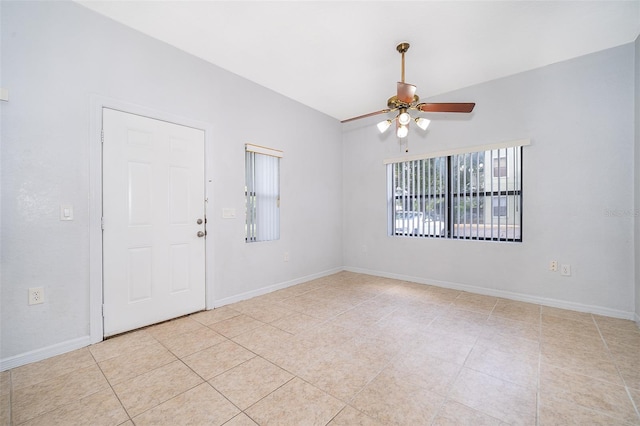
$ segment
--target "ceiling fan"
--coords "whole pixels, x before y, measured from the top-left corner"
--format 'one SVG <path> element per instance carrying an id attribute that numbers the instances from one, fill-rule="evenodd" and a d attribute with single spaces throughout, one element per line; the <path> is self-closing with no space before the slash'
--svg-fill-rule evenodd
<path id="1" fill-rule="evenodd" d="M 422 112 L 471 113 L 476 103 L 419 103 L 419 97 L 415 94 L 416 90 L 416 86 L 411 84 L 405 83 L 405 54 L 411 45 L 405 41 L 397 45 L 396 50 L 400 53 L 402 58 L 401 71 L 401 81 L 397 83 L 397 94 L 388 99 L 387 104 L 388 108 L 378 111 L 358 116 L 340 121 L 344 123 L 380 114 L 398 111 L 398 113 L 394 119 L 388 119 L 377 124 L 377 126 L 381 133 L 385 132 L 391 125 L 396 120 L 396 133 L 399 138 L 405 138 L 408 134 L 408 126 L 412 118 L 408 111 L 411 110 L 417 110 Z M 431 121 L 422 117 L 418 117 L 413 119 L 420 128 L 425 131 Z"/>

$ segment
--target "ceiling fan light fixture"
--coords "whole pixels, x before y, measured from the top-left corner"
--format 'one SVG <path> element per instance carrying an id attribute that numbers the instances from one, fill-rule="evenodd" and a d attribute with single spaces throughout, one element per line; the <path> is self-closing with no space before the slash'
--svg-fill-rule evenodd
<path id="1" fill-rule="evenodd" d="M 408 127 L 405 125 L 400 125 L 397 129 L 397 137 L 399 138 L 403 138 L 407 136 L 408 134 Z"/>
<path id="2" fill-rule="evenodd" d="M 407 110 L 402 110 L 402 111 L 398 116 L 398 121 L 400 125 L 404 125 L 404 126 L 408 125 L 411 119 L 410 115 L 405 111 Z"/>
<path id="3" fill-rule="evenodd" d="M 426 130 L 428 127 L 430 123 L 430 120 L 425 118 L 419 117 L 420 118 L 415 118 L 415 121 L 418 127 L 419 127 L 423 130 Z"/>
<path id="4" fill-rule="evenodd" d="M 386 121 L 379 122 L 377 125 L 378 131 L 379 129 L 380 133 L 383 133 L 389 128 L 392 123 L 392 121 L 390 120 L 384 120 Z"/>

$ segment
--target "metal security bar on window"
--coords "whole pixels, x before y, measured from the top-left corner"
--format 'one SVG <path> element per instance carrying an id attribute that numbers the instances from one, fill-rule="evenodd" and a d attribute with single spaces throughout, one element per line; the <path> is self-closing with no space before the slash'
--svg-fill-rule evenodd
<path id="1" fill-rule="evenodd" d="M 279 210 L 280 204 L 279 181 L 279 162 L 283 152 L 247 144 L 245 158 L 246 184 L 245 188 L 246 206 L 246 242 L 270 241 L 279 239 L 280 227 Z"/>
<path id="2" fill-rule="evenodd" d="M 521 241 L 522 198 L 521 177 L 522 146 L 511 147 L 431 158 L 406 161 L 389 164 L 394 194 L 391 225 L 392 235 L 507 241 Z"/>

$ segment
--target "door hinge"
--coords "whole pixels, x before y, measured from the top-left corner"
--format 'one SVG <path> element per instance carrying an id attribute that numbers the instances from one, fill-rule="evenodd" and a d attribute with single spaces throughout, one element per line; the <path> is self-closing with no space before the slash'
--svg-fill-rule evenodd
<path id="1" fill-rule="evenodd" d="M 101 129 L 101 144 L 104 144 L 104 129 Z"/>
<path id="2" fill-rule="evenodd" d="M 102 316 L 104 319 L 105 315 L 105 306 L 103 303 L 102 308 Z"/>
<path id="3" fill-rule="evenodd" d="M 101 217 L 101 228 L 102 230 L 106 229 L 104 227 L 104 217 Z"/>

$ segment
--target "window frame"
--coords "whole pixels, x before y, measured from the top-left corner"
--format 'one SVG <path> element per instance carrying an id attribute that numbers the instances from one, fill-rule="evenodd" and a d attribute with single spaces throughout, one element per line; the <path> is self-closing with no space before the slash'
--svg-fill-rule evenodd
<path id="1" fill-rule="evenodd" d="M 280 239 L 280 176 L 282 151 L 251 144 L 245 144 L 245 243 L 276 241 Z M 261 206 L 265 206 L 264 210 Z"/>
<path id="2" fill-rule="evenodd" d="M 481 147 L 470 150 L 451 152 L 444 155 L 417 157 L 406 159 L 385 161 L 388 167 L 388 234 L 394 237 L 403 236 L 423 238 L 439 238 L 486 241 L 523 242 L 523 146 L 529 144 L 525 143 L 496 147 Z M 438 158 L 446 163 L 446 183 L 444 193 L 433 194 L 428 192 L 406 194 L 407 186 L 395 188 L 396 180 L 396 170 L 411 161 L 424 161 Z M 407 232 L 404 226 L 401 232 L 397 231 L 397 206 L 400 199 L 403 212 L 408 198 L 415 205 L 424 206 L 427 199 L 445 196 L 445 232 L 441 235 L 434 235 L 430 228 L 425 232 Z M 486 183 L 476 185 L 475 189 L 470 185 L 470 190 L 456 191 L 454 185 L 460 185 L 459 181 L 454 183 L 454 161 L 459 155 L 483 155 L 489 164 L 483 164 L 483 182 L 491 181 L 490 188 L 484 188 Z M 463 232 L 460 232 L 460 210 L 456 207 L 461 199 L 477 200 L 478 206 L 471 208 L 471 222 L 467 222 L 468 212 L 462 213 L 465 218 Z M 508 155 L 512 155 L 515 164 L 506 159 L 505 173 L 494 177 L 494 159 L 500 164 Z M 495 206 L 499 208 L 501 214 L 503 206 L 506 214 L 495 216 Z M 483 211 L 482 216 L 491 221 L 481 223 L 477 221 Z M 510 218 L 515 228 L 509 232 Z M 476 168 L 476 178 L 479 184 L 481 179 Z M 513 207 L 513 213 L 509 215 L 510 202 Z M 493 205 L 496 198 L 500 200 L 497 206 Z M 419 210 L 424 214 L 430 213 L 425 210 Z M 474 213 L 476 214 L 476 224 L 473 220 Z M 397 190 L 402 191 L 402 195 L 398 195 Z M 509 153 L 508 149 L 513 149 L 513 153 Z M 500 202 L 506 200 L 505 206 Z M 498 183 L 494 189 L 494 181 Z M 423 188 L 430 186 L 428 182 Z M 475 236 L 473 230 L 475 224 Z M 488 208 L 492 209 L 487 213 Z"/>

